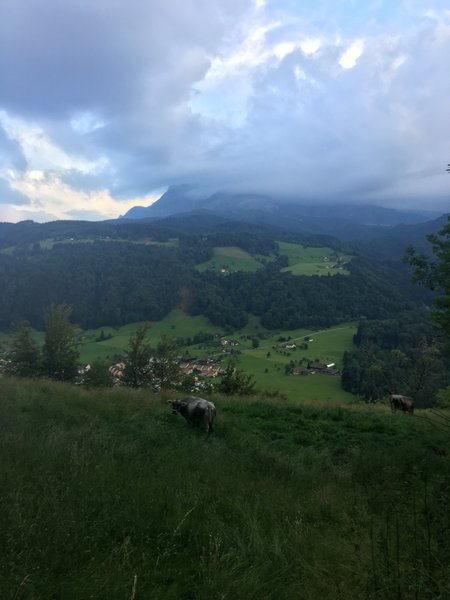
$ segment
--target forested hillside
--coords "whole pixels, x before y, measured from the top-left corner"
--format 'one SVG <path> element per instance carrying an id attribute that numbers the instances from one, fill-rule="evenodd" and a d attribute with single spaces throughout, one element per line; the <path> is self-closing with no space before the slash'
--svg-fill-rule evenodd
<path id="1" fill-rule="evenodd" d="M 7 247 L 0 254 L 0 285 L 3 291 L 0 300 L 0 327 L 6 329 L 15 321 L 26 319 L 35 327 L 41 328 L 43 308 L 51 303 L 66 303 L 73 306 L 73 320 L 84 328 L 111 325 L 115 326 L 142 320 L 159 320 L 180 304 L 191 315 L 203 314 L 215 324 L 231 328 L 243 327 L 249 314 L 260 316 L 262 324 L 268 328 L 325 327 L 364 316 L 371 319 L 386 318 L 413 307 L 415 303 L 423 301 L 424 294 L 413 287 L 406 272 L 381 266 L 369 258 L 354 256 L 348 267 L 349 276 L 319 277 L 300 276 L 281 271 L 289 262 L 279 249 L 276 239 L 322 246 L 323 238 L 314 239 L 277 232 L 268 233 L 259 230 L 221 231 L 195 234 L 132 224 L 120 227 L 106 225 L 100 237 L 94 225 L 77 231 L 78 224 L 58 224 L 59 236 L 35 241 L 39 230 L 29 223 L 31 240 Z M 195 267 L 211 258 L 214 247 L 227 245 L 241 248 L 259 260 L 262 267 L 256 273 L 237 271 L 225 275 L 212 271 L 198 272 Z M 339 250 L 343 248 L 342 243 L 326 238 Z M 2 238 L 4 246 L 12 242 L 7 235 Z M 51 224 L 45 228 L 45 236 L 51 233 Z M 69 231 L 74 234 L 70 237 L 62 237 Z M 114 237 L 104 236 L 109 231 Z"/>

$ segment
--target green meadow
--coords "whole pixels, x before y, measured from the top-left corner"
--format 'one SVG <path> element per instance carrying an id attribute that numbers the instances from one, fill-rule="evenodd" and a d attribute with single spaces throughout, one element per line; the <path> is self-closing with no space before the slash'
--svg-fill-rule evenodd
<path id="1" fill-rule="evenodd" d="M 313 332 L 306 330 L 297 330 L 274 335 L 260 342 L 258 349 L 244 348 L 238 359 L 238 366 L 244 370 L 254 374 L 258 387 L 265 390 L 278 390 L 286 395 L 290 400 L 301 401 L 318 400 L 351 401 L 355 397 L 341 389 L 340 377 L 326 374 L 292 375 L 285 375 L 285 365 L 291 361 L 298 363 L 303 359 L 306 367 L 306 360 L 317 361 L 328 364 L 334 363 L 339 370 L 342 366 L 342 358 L 344 351 L 352 347 L 352 338 L 357 329 L 353 323 L 326 330 Z M 302 344 L 305 335 L 311 337 L 313 341 L 308 343 L 308 349 L 297 348 L 289 351 L 284 349 L 286 342 L 278 342 L 279 337 L 292 338 L 288 343 Z M 276 351 L 272 346 L 278 346 Z"/>
<path id="2" fill-rule="evenodd" d="M 168 247 L 178 247 L 179 242 L 178 238 L 170 238 L 165 242 L 156 241 L 150 238 L 144 238 L 140 240 L 129 240 L 117 238 L 103 237 L 96 237 L 94 238 L 62 238 L 64 239 L 49 238 L 39 241 L 38 243 L 41 249 L 49 250 L 52 249 L 55 244 L 66 244 L 68 245 L 83 244 L 98 242 L 122 242 L 130 244 L 137 244 L 154 245 Z M 6 248 L 1 249 L 0 253 L 7 254 L 12 254 L 15 250 L 17 246 L 11 246 Z M 28 244 L 29 250 L 32 246 L 32 244 Z"/>
<path id="3" fill-rule="evenodd" d="M 210 270 L 223 271 L 227 273 L 238 271 L 242 271 L 255 272 L 262 268 L 262 264 L 247 252 L 238 247 L 233 247 L 215 247 L 213 257 L 209 260 L 196 266 L 196 268 L 200 271 Z"/>
<path id="4" fill-rule="evenodd" d="M 210 343 L 204 343 L 181 347 L 179 351 L 188 352 L 193 356 L 200 357 L 208 356 L 226 363 L 231 357 L 239 368 L 254 375 L 257 388 L 271 392 L 278 390 L 294 401 L 324 400 L 351 401 L 354 397 L 341 389 L 339 376 L 319 374 L 303 376 L 285 375 L 285 365 L 293 360 L 297 363 L 303 359 L 306 367 L 306 360 L 318 361 L 329 364 L 334 362 L 337 368 L 341 368 L 343 352 L 352 347 L 352 338 L 356 330 L 355 324 L 345 324 L 327 330 L 317 331 L 302 329 L 275 332 L 269 331 L 260 325 L 259 319 L 252 317 L 244 329 L 226 335 L 239 341 L 238 354 L 231 356 L 224 353 L 218 339 Z M 98 358 L 102 358 L 112 363 L 126 351 L 131 337 L 142 322 L 115 328 L 107 326 L 90 330 L 78 330 L 78 349 L 80 353 L 80 362 L 89 363 Z M 149 322 L 148 338 L 155 345 L 163 335 L 175 338 L 189 338 L 200 332 L 225 335 L 222 329 L 211 324 L 206 318 L 201 316 L 191 317 L 179 309 L 175 309 L 164 319 L 158 322 Z M 279 338 L 291 338 L 289 343 L 301 344 L 305 335 L 313 339 L 308 344 L 308 349 L 284 350 L 285 342 L 278 342 Z M 0 347 L 7 348 L 10 342 L 11 336 L 0 332 Z M 41 346 L 44 340 L 43 332 L 34 331 L 33 336 Z M 250 337 L 262 337 L 258 348 L 253 349 Z M 272 348 L 278 345 L 278 351 Z"/>
<path id="5" fill-rule="evenodd" d="M 349 274 L 349 271 L 344 268 L 337 268 L 337 260 L 330 258 L 338 255 L 343 265 L 351 260 L 351 256 L 342 254 L 328 247 L 306 247 L 300 244 L 289 243 L 285 242 L 277 242 L 279 247 L 280 254 L 287 256 L 288 260 L 289 266 L 282 269 L 282 272 L 290 272 L 295 275 L 324 275 Z"/>
<path id="6" fill-rule="evenodd" d="M 134 323 L 117 328 L 107 327 L 83 331 L 79 347 L 80 355 L 82 362 L 89 362 L 97 358 L 113 359 L 115 355 L 122 355 L 128 346 L 129 338 L 135 333 L 138 326 L 145 323 Z M 169 313 L 163 320 L 156 322 L 148 322 L 149 328 L 148 336 L 155 345 L 164 334 L 173 338 L 184 338 L 191 337 L 201 331 L 208 333 L 222 333 L 221 328 L 214 326 L 203 316 L 190 317 L 178 308 Z M 110 334 L 111 338 L 96 342 L 100 337 L 102 331 L 107 338 Z"/>
<path id="7" fill-rule="evenodd" d="M 282 272 L 290 272 L 296 275 L 322 275 L 349 274 L 349 271 L 342 266 L 349 262 L 352 257 L 336 251 L 329 247 L 306 247 L 300 244 L 284 242 L 277 242 L 280 254 L 288 257 L 288 266 L 282 269 Z M 253 256 L 238 247 L 215 247 L 213 258 L 197 266 L 198 271 L 213 270 L 225 273 L 240 271 L 255 272 L 263 267 L 262 259 L 272 261 L 274 256 L 265 257 Z M 337 264 L 337 255 L 342 264 Z"/>
<path id="8" fill-rule="evenodd" d="M 422 410 L 412 417 L 391 413 L 383 406 L 353 405 L 345 407 L 325 402 L 301 405 L 286 401 L 213 397 L 218 413 L 212 435 L 188 427 L 183 417 L 172 415 L 164 399 L 146 392 L 122 389 L 88 392 L 77 387 L 44 381 L 20 381 L 4 377 L 0 379 L 0 490 L 0 587 L 2 600 L 88 600 L 182 599 L 209 600 L 362 600 L 433 600 L 450 598 L 450 555 L 449 520 L 450 460 L 447 431 L 434 416 Z"/>

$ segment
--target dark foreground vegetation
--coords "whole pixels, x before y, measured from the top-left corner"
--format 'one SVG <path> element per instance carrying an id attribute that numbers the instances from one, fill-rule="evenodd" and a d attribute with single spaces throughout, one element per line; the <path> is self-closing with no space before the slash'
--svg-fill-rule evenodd
<path id="1" fill-rule="evenodd" d="M 362 320 L 354 337 L 354 348 L 344 353 L 343 360 L 342 386 L 345 390 L 358 396 L 369 402 L 375 402 L 391 393 L 396 393 L 400 390 L 414 398 L 417 407 L 429 407 L 435 405 L 437 392 L 446 386 L 450 380 L 450 356 L 445 351 L 446 339 L 441 330 L 435 327 L 427 314 L 422 311 L 412 311 L 399 315 L 394 319 L 380 320 L 376 321 Z"/>
<path id="2" fill-rule="evenodd" d="M 0 490 L 0 587 L 2 599 L 184 599 L 398 599 L 446 599 L 450 597 L 450 434 L 445 421 L 422 411 L 412 417 L 388 412 L 385 406 L 356 407 L 296 406 L 273 400 L 214 399 L 219 411 L 214 435 L 188 428 L 184 420 L 172 415 L 159 396 L 120 389 L 92 393 L 66 384 L 4 378 L 0 379 Z"/>

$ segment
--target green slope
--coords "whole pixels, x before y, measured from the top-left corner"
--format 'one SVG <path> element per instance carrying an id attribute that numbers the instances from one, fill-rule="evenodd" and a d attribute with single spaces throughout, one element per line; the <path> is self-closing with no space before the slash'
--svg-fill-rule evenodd
<path id="1" fill-rule="evenodd" d="M 448 491 L 450 487 L 450 459 L 447 433 L 418 416 L 391 415 L 386 408 L 362 407 L 358 409 L 296 407 L 287 403 L 215 399 L 219 411 L 215 431 L 211 436 L 189 428 L 180 416 L 173 416 L 157 396 L 121 391 L 88 393 L 76 388 L 44 382 L 18 382 L 2 378 L 0 382 L 0 456 L 0 534 L 0 588 L 3 600 L 63 598 L 67 600 L 143 598 L 174 599 L 305 599 L 418 598 L 425 600 L 449 597 Z"/>

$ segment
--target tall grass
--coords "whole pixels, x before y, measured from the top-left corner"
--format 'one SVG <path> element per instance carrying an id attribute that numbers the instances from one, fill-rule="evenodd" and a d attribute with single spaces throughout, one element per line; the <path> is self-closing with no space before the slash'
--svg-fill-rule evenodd
<path id="1" fill-rule="evenodd" d="M 217 599 L 347 599 L 375 598 L 429 599 L 450 597 L 449 489 L 450 483 L 448 436 L 421 419 L 331 406 L 293 406 L 285 402 L 215 398 L 219 414 L 214 434 L 209 436 L 188 427 L 181 417 L 173 416 L 158 396 L 124 391 L 88 392 L 72 387 L 40 381 L 28 382 L 0 379 L 0 533 L 0 598 L 5 599 Z"/>

